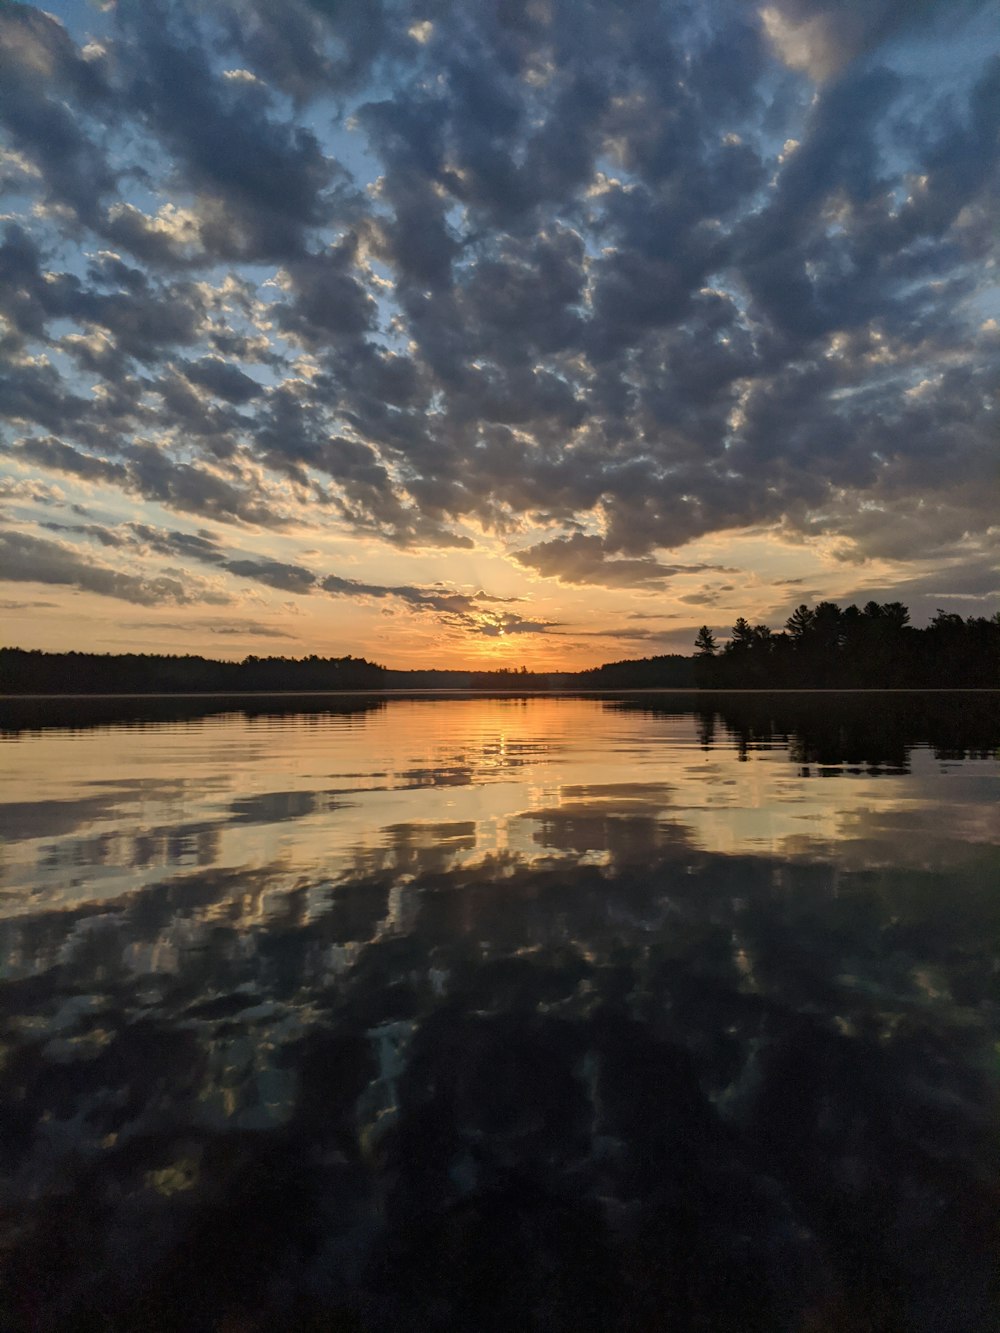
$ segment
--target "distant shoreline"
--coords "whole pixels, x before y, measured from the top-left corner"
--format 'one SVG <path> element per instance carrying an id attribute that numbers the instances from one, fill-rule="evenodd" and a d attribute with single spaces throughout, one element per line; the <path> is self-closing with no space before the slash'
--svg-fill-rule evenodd
<path id="1" fill-rule="evenodd" d="M 691 695 L 699 697 L 761 695 L 854 695 L 1000 694 L 1000 687 L 829 687 L 719 688 L 692 686 L 688 687 L 547 688 L 541 687 L 516 689 L 439 687 L 417 688 L 349 688 L 334 690 L 284 691 L 280 690 L 234 691 L 93 692 L 7 693 L 0 691 L 0 703 L 75 699 L 119 701 L 133 699 L 301 699 L 338 698 L 349 696 L 400 698 L 465 697 L 503 698 L 556 697 L 568 698 L 631 695 Z"/>
<path id="2" fill-rule="evenodd" d="M 802 604 L 778 633 L 739 617 L 730 640 L 720 647 L 707 625 L 695 637 L 695 655 L 667 654 L 608 662 L 582 670 L 529 671 L 526 666 L 476 669 L 442 667 L 398 669 L 349 654 L 341 657 L 247 656 L 239 660 L 221 660 L 193 654 L 62 652 L 0 646 L 0 697 L 183 698 L 247 698 L 366 694 L 382 697 L 488 695 L 521 697 L 671 691 L 766 693 L 801 693 L 994 691 L 1000 688 L 1000 616 L 966 618 L 941 612 L 922 630 L 908 625 L 909 611 L 900 603 L 868 603 L 863 610 L 822 601 L 814 609 Z"/>

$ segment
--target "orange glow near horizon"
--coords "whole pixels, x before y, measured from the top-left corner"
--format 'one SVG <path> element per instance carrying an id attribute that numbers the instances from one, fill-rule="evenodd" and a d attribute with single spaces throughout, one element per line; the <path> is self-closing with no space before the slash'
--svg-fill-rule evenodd
<path id="1" fill-rule="evenodd" d="M 691 655 L 699 627 L 706 622 L 721 640 L 738 616 L 780 628 L 795 605 L 804 600 L 857 600 L 854 568 L 824 541 L 805 546 L 775 533 L 748 531 L 720 535 L 664 555 L 692 569 L 659 586 L 612 587 L 565 583 L 525 571 L 510 559 L 499 542 L 481 535 L 482 549 L 476 552 L 408 554 L 414 581 L 402 583 L 396 553 L 372 542 L 363 549 L 368 564 L 357 568 L 347 586 L 359 588 L 357 596 L 286 593 L 215 575 L 212 585 L 224 606 L 136 606 L 80 589 L 24 581 L 4 604 L 4 644 L 29 649 L 115 653 L 193 654 L 235 661 L 248 656 L 356 656 L 395 669 L 577 671 L 612 661 L 666 654 Z M 285 541 L 279 554 L 289 564 L 319 564 L 324 553 Z M 887 561 L 868 563 L 868 576 L 890 585 L 902 572 Z M 224 525 L 216 525 L 212 536 L 229 537 Z M 488 598 L 477 590 L 486 585 L 499 591 Z"/>

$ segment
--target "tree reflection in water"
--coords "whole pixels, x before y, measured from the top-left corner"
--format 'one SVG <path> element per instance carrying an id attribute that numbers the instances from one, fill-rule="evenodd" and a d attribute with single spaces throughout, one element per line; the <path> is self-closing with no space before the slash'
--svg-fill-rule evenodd
<path id="1" fill-rule="evenodd" d="M 476 836 L 465 822 L 394 827 L 394 856 L 366 856 L 337 884 L 305 874 L 290 887 L 282 864 L 237 870 L 195 868 L 101 904 L 27 913 L 2 923 L 4 1060 L 1 1078 L 7 1327 L 85 1329 L 422 1329 L 975 1330 L 994 1326 L 998 1206 L 996 1063 L 1000 991 L 996 845 L 948 869 L 705 851 L 681 817 L 654 818 L 655 789 L 624 789 L 578 787 L 563 808 L 529 811 L 539 856 L 501 851 L 468 865 L 447 854 Z M 799 762 L 906 766 L 906 745 L 861 743 L 842 720 L 839 751 L 827 731 L 798 731 Z M 722 708 L 713 713 L 717 736 L 740 731 Z M 747 746 L 761 737 L 764 721 L 743 716 Z"/>

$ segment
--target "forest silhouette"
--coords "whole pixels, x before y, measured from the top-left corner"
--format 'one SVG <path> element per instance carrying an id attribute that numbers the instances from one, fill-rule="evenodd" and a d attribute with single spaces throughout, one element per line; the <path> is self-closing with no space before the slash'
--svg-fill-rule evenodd
<path id="1" fill-rule="evenodd" d="M 836 602 L 820 601 L 814 608 L 802 603 L 787 620 L 783 631 L 775 632 L 765 624 L 752 625 L 742 616 L 734 623 L 730 639 L 721 647 L 708 627 L 703 625 L 696 639 L 695 679 L 699 688 L 721 689 L 852 688 L 997 688 L 1000 683 L 1000 612 L 991 617 L 967 617 L 939 610 L 925 629 L 910 626 L 908 608 L 900 602 L 868 602 L 862 609 L 853 604 L 843 610 Z"/>
<path id="2" fill-rule="evenodd" d="M 303 659 L 249 656 L 240 661 L 218 661 L 194 655 L 56 653 L 7 647 L 0 650 L 0 694 L 111 695 L 216 693 L 220 694 L 389 690 L 481 690 L 508 694 L 569 689 L 694 688 L 694 657 L 676 655 L 613 663 L 581 672 L 530 672 L 525 667 L 482 671 L 447 669 L 394 670 L 358 657 L 326 658 L 313 655 Z"/>
<path id="3" fill-rule="evenodd" d="M 718 690 L 1000 688 L 1000 615 L 966 618 L 940 610 L 925 629 L 914 628 L 903 603 L 870 601 L 862 608 L 823 601 L 814 606 L 799 605 L 778 632 L 739 616 L 726 643 L 720 645 L 710 628 L 703 625 L 696 638 L 694 656 L 674 654 L 612 662 L 577 672 L 536 672 L 506 667 L 491 671 L 436 669 L 396 670 L 355 656 L 290 658 L 248 656 L 240 661 L 220 661 L 193 655 L 54 653 L 10 647 L 0 649 L 0 694 L 184 694 L 466 689 L 518 693 L 554 690 L 687 689 Z"/>

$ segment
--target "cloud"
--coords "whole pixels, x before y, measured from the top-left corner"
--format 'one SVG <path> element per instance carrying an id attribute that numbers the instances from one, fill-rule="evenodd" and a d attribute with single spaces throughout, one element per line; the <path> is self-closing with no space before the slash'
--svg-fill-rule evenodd
<path id="1" fill-rule="evenodd" d="M 241 550 L 178 545 L 172 559 L 286 591 L 389 599 L 478 632 L 543 632 L 547 621 L 489 619 L 485 600 L 393 579 L 354 582 L 277 557 L 268 534 L 318 531 L 408 550 L 472 551 L 483 533 L 512 545 L 520 567 L 568 586 L 660 589 L 703 568 L 660 559 L 694 540 L 750 527 L 828 543 L 845 559 L 906 562 L 991 540 L 1000 336 L 995 308 L 1000 62 L 976 37 L 983 5 L 841 0 L 769 0 L 760 10 L 709 0 L 695 23 L 685 6 L 572 3 L 464 7 L 460 24 L 404 4 L 223 0 L 217 5 L 124 1 L 89 20 L 100 40 L 31 6 L 10 4 L 0 14 L 0 75 L 10 150 L 0 170 L 17 188 L 0 251 L 0 346 L 7 368 L 0 406 L 20 434 L 12 456 L 38 474 L 58 473 L 72 496 L 113 491 L 238 532 Z"/>
<path id="2" fill-rule="evenodd" d="M 125 486 L 129 480 L 128 469 L 122 464 L 113 462 L 84 453 L 54 437 L 30 437 L 19 442 L 18 451 L 24 458 L 54 471 L 78 477 L 85 481 L 100 481 Z"/>
<path id="3" fill-rule="evenodd" d="M 524 634 L 547 634 L 557 626 L 559 622 L 527 619 L 515 613 L 503 613 L 499 614 L 487 613 L 467 626 L 474 632 L 487 637 L 501 637 Z"/>
<path id="4" fill-rule="evenodd" d="M 205 531 L 195 534 L 157 529 L 145 524 L 132 522 L 125 525 L 126 529 L 142 545 L 158 553 L 178 559 L 190 559 L 211 565 L 221 565 L 224 561 L 224 555 L 215 539 Z"/>
<path id="5" fill-rule="evenodd" d="M 196 191 L 202 245 L 217 257 L 257 259 L 297 254 L 305 248 L 305 232 L 329 218 L 324 192 L 338 173 L 337 164 L 326 157 L 313 131 L 281 118 L 265 83 L 220 78 L 207 61 L 206 35 L 185 7 L 153 3 L 120 6 L 123 40 L 129 59 L 129 76 L 124 93 L 134 113 L 181 165 L 188 185 Z"/>
<path id="6" fill-rule="evenodd" d="M 221 636 L 248 638 L 264 638 L 294 640 L 298 637 L 270 626 L 250 622 L 241 624 L 215 624 L 208 627 L 210 633 Z"/>
<path id="7" fill-rule="evenodd" d="M 96 523 L 71 524 L 58 521 L 45 521 L 38 525 L 45 530 L 88 537 L 106 547 L 117 549 L 129 548 L 143 553 L 152 552 L 179 560 L 189 559 L 201 563 L 219 566 L 225 562 L 225 553 L 212 536 L 206 532 L 195 534 L 158 529 L 144 523 L 128 522 L 114 528 Z"/>
<path id="8" fill-rule="evenodd" d="M 35 537 L 19 532 L 0 532 L 0 565 L 5 580 L 68 586 L 144 606 L 194 604 L 225 605 L 232 600 L 227 594 L 208 587 L 197 580 L 163 576 L 147 578 L 84 559 L 75 549 L 61 543 Z"/>
<path id="9" fill-rule="evenodd" d="M 97 126 L 89 118 L 107 114 L 114 102 L 101 62 L 84 58 L 59 21 L 50 14 L 27 4 L 9 3 L 0 10 L 0 84 L 4 89 L 0 117 L 15 145 L 35 167 L 47 199 L 72 208 L 84 222 L 94 222 L 99 216 L 102 200 L 115 188 L 116 176 L 98 144 Z"/>
<path id="10" fill-rule="evenodd" d="M 339 0 L 335 6 L 325 0 L 286 0 L 279 12 L 266 0 L 240 0 L 220 6 L 221 14 L 246 62 L 257 74 L 299 102 L 319 93 L 344 93 L 357 86 L 383 51 L 394 46 L 406 49 L 412 46 L 389 22 L 382 0 Z"/>
<path id="11" fill-rule="evenodd" d="M 154 364 L 169 348 L 191 345 L 198 339 L 206 311 L 204 290 L 187 279 L 162 281 L 123 261 L 113 253 L 103 252 L 88 263 L 85 276 L 66 270 L 47 270 L 42 249 L 21 224 L 11 222 L 6 225 L 0 252 L 0 275 L 4 279 L 0 295 L 0 308 L 20 335 L 45 339 L 53 321 L 72 321 L 88 330 L 85 336 L 74 334 L 75 342 L 66 345 L 81 355 L 85 368 L 118 373 L 130 357 L 144 364 Z M 92 359 L 84 357 L 89 348 Z"/>
<path id="12" fill-rule="evenodd" d="M 106 482 L 176 510 L 228 523 L 242 522 L 260 527 L 279 528 L 287 524 L 287 518 L 271 507 L 266 497 L 226 479 L 206 466 L 174 461 L 154 445 L 146 443 L 127 446 L 127 461 L 113 461 L 82 452 L 52 437 L 29 438 L 19 441 L 15 455 L 88 482 Z"/>
<path id="13" fill-rule="evenodd" d="M 390 586 L 368 584 L 332 575 L 322 580 L 321 588 L 332 595 L 379 599 L 388 598 L 398 599 L 414 610 L 434 612 L 445 624 L 487 637 L 499 637 L 524 633 L 543 634 L 552 629 L 557 622 L 533 620 L 512 612 L 495 610 L 491 604 L 504 600 L 480 591 L 468 594 L 441 588 L 423 588 L 406 585 Z"/>
<path id="14" fill-rule="evenodd" d="M 130 555 L 134 562 L 156 555 L 178 562 L 206 565 L 221 575 L 229 575 L 292 595 L 303 596 L 320 593 L 363 601 L 394 600 L 417 612 L 429 613 L 444 624 L 491 637 L 548 631 L 556 623 L 526 617 L 505 608 L 517 599 L 498 596 L 485 591 L 463 592 L 445 586 L 385 585 L 358 581 L 331 574 L 322 576 L 302 565 L 230 551 L 207 532 L 192 533 L 156 528 L 146 523 L 128 522 L 112 527 L 97 523 L 71 523 L 47 519 L 38 525 L 44 530 L 73 538 L 82 538 L 108 549 Z M 175 577 L 150 577 L 124 573 L 94 562 L 72 546 L 13 532 L 5 535 L 6 546 L 1 548 L 11 559 L 10 579 L 69 584 L 142 604 L 201 602 L 223 604 L 236 600 L 231 594 L 214 590 L 194 576 L 182 583 Z"/>
<path id="15" fill-rule="evenodd" d="M 854 584 L 837 599 L 841 604 L 863 604 L 869 600 L 884 601 L 901 601 L 910 608 L 912 624 L 919 626 L 930 620 L 940 607 L 960 612 L 964 616 L 992 616 L 1000 602 L 1000 544 L 994 542 L 991 549 L 964 549 L 958 559 L 944 560 L 936 568 L 911 574 L 890 582 L 871 580 L 864 584 Z"/>
<path id="16" fill-rule="evenodd" d="M 145 523 L 129 522 L 113 527 L 95 523 L 70 524 L 57 521 L 47 521 L 38 525 L 45 530 L 88 538 L 107 548 L 132 551 L 138 557 L 156 554 L 181 562 L 193 562 L 288 593 L 305 594 L 315 590 L 318 580 L 313 572 L 301 566 L 275 560 L 230 553 L 208 532 L 191 533 L 157 528 Z"/>
<path id="17" fill-rule="evenodd" d="M 157 618 L 149 621 L 130 621 L 130 626 L 134 628 L 164 631 L 175 631 L 187 634 L 209 633 L 218 636 L 239 638 L 296 640 L 297 636 L 265 623 L 254 621 L 223 621 L 215 618 L 212 622 L 193 620 L 182 621 Z"/>
<path id="18" fill-rule="evenodd" d="M 598 630 L 576 629 L 571 628 L 560 632 L 574 638 L 589 639 L 607 639 L 629 645 L 629 651 L 644 651 L 648 653 L 668 652 L 689 655 L 699 626 L 686 626 L 657 630 L 648 628 L 640 629 L 617 625 Z"/>
<path id="19" fill-rule="evenodd" d="M 823 81 L 837 74 L 851 61 L 898 36 L 956 20 L 980 7 L 979 0 L 922 0 L 918 3 L 903 3 L 893 0 L 776 0 L 759 10 L 763 28 L 774 50 L 789 67 L 806 73 L 816 81 Z"/>
<path id="20" fill-rule="evenodd" d="M 185 376 L 190 382 L 231 403 L 242 405 L 263 393 L 261 385 L 237 368 L 218 357 L 207 357 L 183 367 Z"/>
<path id="21" fill-rule="evenodd" d="M 230 573 L 260 582 L 279 590 L 291 593 L 308 593 L 316 586 L 316 577 L 312 572 L 300 566 L 272 560 L 238 559 L 226 561 L 223 567 Z"/>
<path id="22" fill-rule="evenodd" d="M 285 331 L 298 337 L 306 344 L 314 347 L 342 337 L 356 337 L 369 331 L 375 322 L 376 302 L 354 271 L 357 257 L 356 245 L 349 238 L 326 253 L 291 261 L 286 268 L 293 299 L 277 309 L 280 324 Z"/>
<path id="23" fill-rule="evenodd" d="M 677 575 L 722 569 L 722 566 L 703 564 L 685 565 L 664 563 L 652 557 L 634 559 L 610 557 L 605 539 L 574 532 L 571 536 L 555 538 L 515 553 L 513 558 L 519 563 L 534 570 L 543 577 L 554 578 L 564 584 L 589 584 L 621 588 L 628 587 L 663 586 Z"/>

